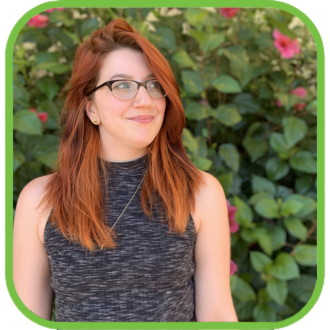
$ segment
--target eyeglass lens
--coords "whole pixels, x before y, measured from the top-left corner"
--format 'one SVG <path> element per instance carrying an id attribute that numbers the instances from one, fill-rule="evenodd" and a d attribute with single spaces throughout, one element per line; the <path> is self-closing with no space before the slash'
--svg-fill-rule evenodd
<path id="1" fill-rule="evenodd" d="M 112 92 L 114 96 L 120 99 L 129 99 L 134 97 L 137 93 L 137 84 L 133 81 L 118 81 L 112 85 Z M 147 84 L 147 89 L 149 93 L 150 96 L 154 98 L 160 98 L 165 96 L 165 93 L 162 87 L 158 81 L 149 81 Z"/>

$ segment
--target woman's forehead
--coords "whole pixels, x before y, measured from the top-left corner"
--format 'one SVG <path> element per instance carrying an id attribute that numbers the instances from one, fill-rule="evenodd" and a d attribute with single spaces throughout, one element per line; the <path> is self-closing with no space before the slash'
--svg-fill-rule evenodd
<path id="1" fill-rule="evenodd" d="M 100 79 L 106 79 L 108 80 L 124 78 L 131 79 L 141 79 L 150 78 L 154 77 L 154 76 L 144 59 L 143 53 L 134 50 L 128 49 L 121 49 L 112 52 L 107 55 L 104 60 L 100 70 Z"/>

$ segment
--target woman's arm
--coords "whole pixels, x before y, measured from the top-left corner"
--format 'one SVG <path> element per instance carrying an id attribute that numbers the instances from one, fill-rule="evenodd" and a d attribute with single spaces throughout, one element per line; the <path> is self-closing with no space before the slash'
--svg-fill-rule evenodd
<path id="1" fill-rule="evenodd" d="M 46 215 L 35 209 L 40 200 L 47 177 L 42 177 L 32 181 L 25 186 L 20 195 L 17 204 L 14 222 L 13 253 L 13 276 L 15 288 L 20 298 L 27 308 L 37 315 L 51 321 L 53 297 L 53 291 L 50 285 L 50 280 L 51 272 L 48 257 L 43 243 L 40 239 L 38 233 L 38 225 Z"/>
<path id="2" fill-rule="evenodd" d="M 200 228 L 197 235 L 195 250 L 195 254 L 196 270 L 194 278 L 195 284 L 195 313 L 197 322 L 238 322 L 232 299 L 230 287 L 230 234 L 228 216 L 225 194 L 218 180 L 208 173 L 203 172 L 206 180 L 206 185 L 202 187 L 196 200 L 198 209 L 197 213 L 200 220 Z"/>

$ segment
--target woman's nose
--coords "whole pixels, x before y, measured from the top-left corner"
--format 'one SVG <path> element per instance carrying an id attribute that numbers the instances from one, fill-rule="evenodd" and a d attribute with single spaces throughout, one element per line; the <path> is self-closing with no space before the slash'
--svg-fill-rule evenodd
<path id="1" fill-rule="evenodd" d="M 151 107 L 153 101 L 148 91 L 144 86 L 140 85 L 138 89 L 137 96 L 136 94 L 135 101 L 136 105 L 150 106 Z"/>

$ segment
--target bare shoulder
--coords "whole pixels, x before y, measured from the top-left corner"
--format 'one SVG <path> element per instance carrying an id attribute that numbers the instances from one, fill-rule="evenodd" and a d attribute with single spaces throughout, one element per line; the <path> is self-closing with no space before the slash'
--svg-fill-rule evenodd
<path id="1" fill-rule="evenodd" d="M 43 208 L 38 209 L 37 207 L 44 196 L 45 192 L 45 188 L 49 180 L 54 174 L 49 174 L 32 180 L 24 187 L 19 196 L 16 209 L 15 218 L 16 225 L 24 227 L 26 226 L 20 223 L 24 221 L 30 221 L 29 225 L 35 227 L 38 233 L 38 236 L 43 244 L 43 229 L 49 215 L 50 209 L 43 210 Z"/>
<path id="2" fill-rule="evenodd" d="M 196 199 L 196 206 L 194 214 L 195 225 L 197 230 L 195 231 L 198 233 L 202 223 L 207 217 L 204 215 L 206 214 L 217 205 L 226 203 L 226 199 L 225 196 L 224 191 L 219 181 L 212 175 L 206 172 L 199 170 L 203 176 L 204 182 L 200 187 L 198 192 L 195 197 Z"/>

